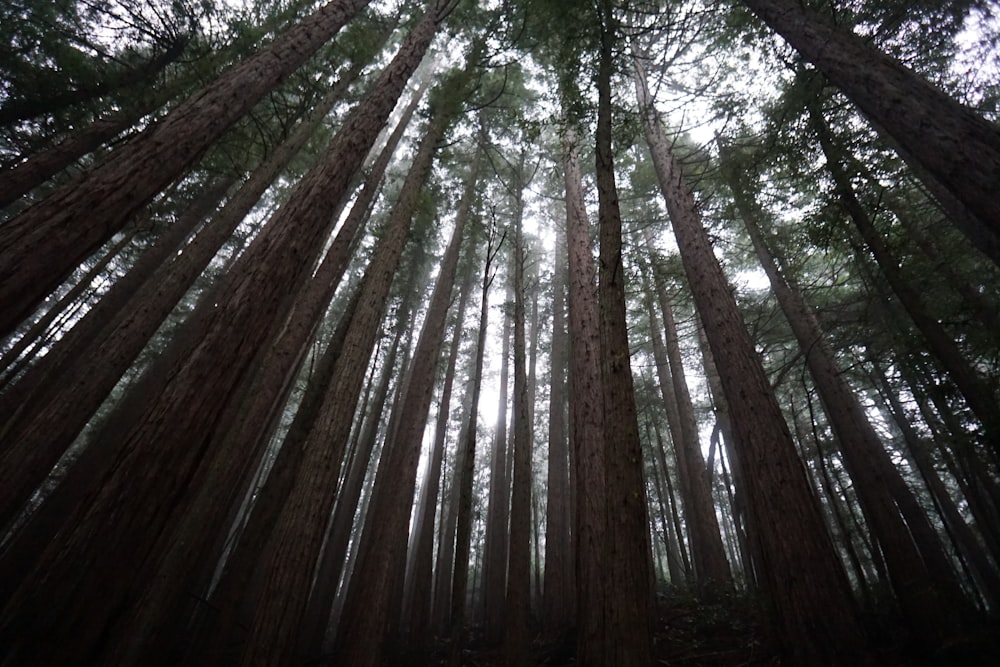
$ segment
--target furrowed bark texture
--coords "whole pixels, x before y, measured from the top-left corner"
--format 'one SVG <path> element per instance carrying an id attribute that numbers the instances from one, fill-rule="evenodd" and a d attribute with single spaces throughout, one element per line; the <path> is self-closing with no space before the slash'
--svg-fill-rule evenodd
<path id="1" fill-rule="evenodd" d="M 106 157 L 97 167 L 15 217 L 0 230 L 0 303 L 6 304 L 0 317 L 0 336 L 9 332 L 84 259 L 125 224 L 134 213 L 195 162 L 202 153 L 262 97 L 288 77 L 365 6 L 369 0 L 333 0 L 281 35 L 270 47 L 227 71 L 215 82 L 178 107 L 151 128 Z"/>
<path id="2" fill-rule="evenodd" d="M 694 197 L 669 146 L 650 98 L 639 62 L 635 60 L 637 94 L 650 149 L 688 279 L 724 389 L 740 450 L 736 458 L 747 489 L 747 499 L 760 544 L 764 590 L 769 595 L 777 633 L 790 660 L 797 664 L 834 665 L 871 663 L 847 578 L 840 564 L 786 423 L 730 289 L 695 206 Z"/>
<path id="3" fill-rule="evenodd" d="M 37 652 L 40 663 L 57 662 L 60 654 L 74 655 L 79 659 L 91 655 L 131 587 L 130 577 L 150 555 L 151 539 L 171 521 L 178 502 L 206 454 L 211 427 L 224 407 L 218 397 L 228 396 L 237 387 L 279 312 L 288 305 L 286 290 L 299 282 L 331 221 L 332 213 L 345 197 L 349 183 L 383 127 L 409 77 L 419 63 L 434 34 L 437 23 L 433 16 L 416 27 L 363 102 L 351 111 L 323 159 L 297 186 L 288 200 L 232 268 L 216 296 L 225 295 L 218 303 L 206 302 L 189 324 L 210 332 L 173 368 L 154 375 L 168 380 L 142 410 L 125 410 L 97 437 L 123 442 L 120 456 L 91 503 L 83 504 L 74 514 L 67 530 L 49 547 L 2 613 L 3 636 L 17 636 L 21 650 Z M 53 642 L 50 634 L 58 628 L 74 628 L 73 641 Z M 65 601 L 56 609 L 46 602 L 54 595 Z M 164 356 L 165 365 L 173 362 L 169 350 Z M 176 345 L 186 345 L 182 331 Z"/>
<path id="4" fill-rule="evenodd" d="M 432 126 L 419 147 L 376 253 L 370 262 L 362 289 L 364 294 L 347 335 L 342 356 L 316 424 L 305 444 L 305 457 L 295 485 L 281 513 L 261 570 L 263 578 L 257 610 L 251 626 L 250 639 L 242 660 L 243 665 L 268 665 L 294 654 L 315 566 L 324 536 L 327 515 L 335 497 L 341 462 L 367 365 L 378 331 L 394 273 L 403 249 L 421 188 L 429 173 L 436 144 L 443 129 Z M 393 87 L 396 97 L 425 53 L 443 18 L 435 8 L 430 10 L 413 30 L 390 67 L 391 75 L 380 82 Z"/>
<path id="5" fill-rule="evenodd" d="M 745 5 L 780 35 L 847 95 L 872 122 L 895 141 L 901 155 L 911 163 L 933 193 L 943 189 L 949 197 L 941 203 L 953 213 L 953 219 L 973 243 L 996 262 L 1000 263 L 1000 200 L 995 193 L 1000 179 L 1000 129 L 847 29 L 832 24 L 830 20 L 794 0 L 741 0 Z"/>

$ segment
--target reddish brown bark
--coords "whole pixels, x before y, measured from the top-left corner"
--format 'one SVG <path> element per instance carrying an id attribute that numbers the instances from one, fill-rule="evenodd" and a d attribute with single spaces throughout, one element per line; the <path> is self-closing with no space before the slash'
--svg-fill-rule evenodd
<path id="1" fill-rule="evenodd" d="M 227 71 L 215 82 L 173 110 L 156 125 L 112 153 L 90 172 L 45 198 L 4 225 L 0 233 L 0 301 L 6 305 L 0 316 L 0 335 L 11 331 L 75 266 L 124 225 L 135 212 L 187 169 L 215 140 L 262 97 L 290 75 L 366 5 L 369 0 L 333 0 L 285 32 L 266 49 Z"/>
<path id="2" fill-rule="evenodd" d="M 776 628 L 788 658 L 797 664 L 820 665 L 869 664 L 871 660 L 847 578 L 838 560 L 786 423 L 700 217 L 692 192 L 685 180 L 677 159 L 672 155 L 637 60 L 636 87 L 646 135 L 688 279 L 722 383 L 740 450 L 736 459 L 747 490 L 747 500 L 760 547 L 762 586 L 770 597 Z"/>
<path id="3" fill-rule="evenodd" d="M 44 663 L 59 662 L 61 654 L 87 660 L 104 636 L 117 608 L 129 594 L 135 574 L 148 559 L 155 536 L 175 518 L 174 511 L 208 452 L 209 434 L 225 403 L 243 378 L 260 345 L 287 304 L 287 289 L 296 285 L 307 272 L 338 205 L 435 33 L 437 22 L 433 16 L 414 31 L 363 102 L 350 112 L 324 158 L 311 170 L 231 270 L 216 294 L 219 302 L 210 301 L 191 319 L 191 331 L 207 331 L 187 356 L 167 351 L 148 380 L 121 409 L 98 438 L 122 443 L 121 454 L 91 501 L 80 506 L 66 524 L 71 527 L 49 546 L 3 611 L 4 637 L 16 636 L 18 649 Z M 59 628 L 73 630 L 73 640 L 53 641 Z M 56 608 L 46 602 L 55 595 L 66 603 Z M 183 333 L 173 349 L 187 348 Z"/>

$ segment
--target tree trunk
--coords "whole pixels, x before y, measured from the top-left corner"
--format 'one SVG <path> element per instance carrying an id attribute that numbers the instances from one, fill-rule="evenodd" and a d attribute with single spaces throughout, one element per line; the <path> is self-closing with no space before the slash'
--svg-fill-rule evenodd
<path id="1" fill-rule="evenodd" d="M 801 294 L 781 272 L 760 228 L 761 211 L 748 197 L 736 178 L 735 165 L 729 163 L 727 174 L 739 211 L 759 259 L 802 350 L 831 425 L 840 443 L 845 462 L 864 511 L 877 537 L 902 609 L 921 641 L 933 651 L 955 643 L 963 634 L 962 612 L 965 604 L 938 536 L 913 494 L 895 467 L 865 414 L 864 409 L 839 368 L 818 323 Z M 943 622 L 941 609 L 949 610 L 945 615 L 955 623 Z M 721 148 L 725 160 L 727 150 Z"/>
<path id="2" fill-rule="evenodd" d="M 512 437 L 509 455 L 513 458 L 511 486 L 510 518 L 503 652 L 506 665 L 523 665 L 529 662 L 530 629 L 531 541 L 531 466 L 532 434 L 530 392 L 527 373 L 525 286 L 524 272 L 527 256 L 522 229 L 524 152 L 514 178 L 515 200 L 513 215 L 514 239 L 512 268 L 513 274 L 513 362 L 514 380 Z"/>
<path id="3" fill-rule="evenodd" d="M 266 49 L 227 71 L 216 81 L 173 110 L 153 127 L 112 153 L 88 173 L 45 198 L 5 224 L 0 232 L 0 301 L 6 305 L 0 316 L 0 335 L 6 334 L 64 279 L 75 266 L 124 225 L 132 215 L 195 162 L 201 154 L 260 99 L 288 77 L 363 8 L 370 0 L 333 0 L 282 34 Z"/>
<path id="4" fill-rule="evenodd" d="M 607 573 L 606 556 L 607 525 L 604 519 L 607 511 L 603 419 L 603 395 L 601 381 L 600 339 L 594 262 L 592 253 L 574 130 L 570 127 L 564 133 L 564 172 L 566 196 L 566 231 L 568 258 L 568 301 L 570 352 L 569 380 L 572 387 L 569 404 L 572 474 L 576 481 L 576 557 L 578 621 L 577 630 L 577 658 L 581 665 L 604 665 L 604 611 L 607 604 L 603 580 Z"/>
<path id="5" fill-rule="evenodd" d="M 345 350 L 350 351 L 338 365 L 315 427 L 304 445 L 305 456 L 294 487 L 279 517 L 275 531 L 261 567 L 263 585 L 256 598 L 258 602 L 242 664 L 268 665 L 296 653 L 297 632 L 305 613 L 314 568 L 322 545 L 327 516 L 335 496 L 341 461 L 364 377 L 365 368 L 377 335 L 393 275 L 403 250 L 420 192 L 430 172 L 436 146 L 447 125 L 446 113 L 435 119 L 422 140 L 379 245 L 366 271 L 362 301 L 347 334 Z M 411 33 L 393 64 L 405 65 L 405 69 L 394 77 L 399 86 L 403 85 L 421 59 L 443 18 L 436 8 L 430 10 Z"/>
<path id="6" fill-rule="evenodd" d="M 668 361 L 670 381 L 673 389 L 670 398 L 675 400 L 676 408 L 668 411 L 668 415 L 676 416 L 677 424 L 674 446 L 677 451 L 682 490 L 685 494 L 685 505 L 696 581 L 703 594 L 710 597 L 716 590 L 732 586 L 732 578 L 724 548 L 708 477 L 709 473 L 702 456 L 697 424 L 683 365 L 676 325 L 662 280 L 655 266 L 650 268 L 653 286 L 647 280 L 647 289 L 655 287 L 663 320 L 665 344 L 655 345 L 659 340 L 659 333 L 654 331 L 654 353 L 657 347 L 665 347 L 666 360 L 657 362 L 658 369 Z M 652 235 L 647 228 L 645 238 L 647 246 L 653 247 Z M 651 324 L 655 325 L 655 319 L 651 312 Z"/>
<path id="7" fill-rule="evenodd" d="M 652 661 L 654 622 L 653 576 L 647 501 L 628 341 L 621 216 L 615 179 L 612 140 L 612 111 L 611 82 L 615 44 L 618 37 L 618 24 L 610 0 L 604 0 L 599 11 L 601 26 L 597 84 L 598 106 L 596 137 L 596 172 L 599 206 L 599 236 L 600 242 L 598 296 L 600 329 L 601 373 L 604 395 L 604 439 L 606 474 L 607 567 L 602 580 L 606 587 L 604 664 L 645 665 Z"/>
<path id="8" fill-rule="evenodd" d="M 841 153 L 820 110 L 815 104 L 809 106 L 810 117 L 817 132 L 827 165 L 843 205 L 878 264 L 886 280 L 924 339 L 930 351 L 941 363 L 982 425 L 987 440 L 995 455 L 1000 455 L 1000 402 L 988 383 L 964 358 L 953 338 L 927 310 L 917 292 L 906 279 L 877 231 L 871 218 L 858 200 L 849 177 L 840 160 Z"/>
<path id="9" fill-rule="evenodd" d="M 565 293 L 566 275 L 565 230 L 556 229 L 554 271 L 552 282 L 552 336 L 550 350 L 551 370 L 549 404 L 548 440 L 547 509 L 545 544 L 545 565 L 541 616 L 548 631 L 559 636 L 571 627 L 575 619 L 575 601 L 574 596 L 575 578 L 573 570 L 574 560 L 571 550 L 571 524 L 566 403 L 567 399 L 566 374 L 568 342 L 565 321 Z"/>
<path id="10" fill-rule="evenodd" d="M 476 347 L 475 367 L 470 382 L 471 392 L 468 423 L 464 433 L 464 440 L 460 439 L 457 448 L 453 486 L 456 490 L 454 557 L 451 583 L 449 645 L 447 667 L 458 667 L 461 663 L 463 634 L 466 617 L 472 520 L 472 500 L 478 425 L 478 411 L 488 326 L 489 304 L 489 290 L 494 276 L 492 272 L 493 261 L 502 241 L 497 246 L 496 228 L 491 226 L 488 233 L 481 287 L 480 321 Z"/>
<path id="11" fill-rule="evenodd" d="M 689 282 L 722 383 L 740 450 L 736 459 L 747 489 L 747 498 L 762 553 L 761 572 L 764 589 L 771 599 L 774 621 L 786 655 L 793 663 L 817 665 L 866 664 L 872 663 L 847 578 L 835 554 L 816 499 L 807 480 L 788 428 L 707 234 L 676 157 L 672 154 L 645 84 L 644 75 L 636 59 L 636 85 L 646 136 Z"/>
<path id="12" fill-rule="evenodd" d="M 873 123 L 895 141 L 899 153 L 916 168 L 916 172 L 932 192 L 944 194 L 942 204 L 952 214 L 953 220 L 978 248 L 1000 265 L 1000 202 L 995 194 L 1000 177 L 1000 129 L 873 46 L 868 41 L 793 0 L 742 0 L 746 5 L 846 94 Z"/>
<path id="13" fill-rule="evenodd" d="M 467 207 L 465 213 L 457 215 L 452 238 L 440 263 L 440 270 L 417 343 L 411 368 L 398 407 L 397 432 L 383 451 L 373 489 L 373 496 L 358 553 L 357 563 L 346 592 L 343 616 L 335 651 L 347 664 L 378 666 L 386 656 L 388 643 L 394 642 L 401 605 L 396 593 L 403 583 L 407 538 L 421 447 L 431 401 L 460 252 L 464 238 L 464 228 L 469 216 Z M 465 73 L 438 92 L 446 98 L 435 111 L 434 124 L 430 132 L 439 141 L 450 123 L 460 110 L 460 102 L 454 99 L 463 93 Z M 465 207 L 472 206 L 472 197 L 465 197 Z"/>
<path id="14" fill-rule="evenodd" d="M 15 420 L 7 417 L 2 440 L 16 443 L 0 457 L 0 470 L 9 465 L 17 466 L 19 483 L 34 489 L 70 444 L 159 327 L 266 190 L 316 130 L 335 101 L 343 94 L 353 77 L 349 75 L 337 83 L 311 116 L 302 122 L 186 246 L 167 263 L 160 265 L 147 257 L 114 286 L 35 368 L 0 398 L 0 415 L 18 414 Z M 10 484 L 0 495 L 6 509 L 8 492 L 13 499 L 18 487 Z M 156 268 L 152 276 L 144 272 Z M 169 255 L 174 249 L 163 248 Z"/>
<path id="15" fill-rule="evenodd" d="M 471 262 L 468 262 L 460 284 L 460 296 L 456 311 L 456 320 L 438 413 L 434 443 L 413 525 L 403 604 L 404 614 L 402 619 L 409 645 L 419 653 L 426 647 L 429 635 L 432 600 L 432 570 L 435 515 L 438 499 L 450 400 L 459 347 L 464 326 L 465 309 L 473 275 Z M 456 246 L 462 242 L 462 236 L 471 213 L 480 171 L 481 150 L 478 145 L 458 208 L 452 243 Z M 442 270 L 458 257 L 447 253 L 442 260 Z M 412 414 L 404 412 L 409 420 L 413 418 Z M 427 317 L 431 316 L 429 308 Z"/>
<path id="16" fill-rule="evenodd" d="M 114 614 L 134 583 L 125 572 L 136 572 L 151 554 L 152 538 L 176 518 L 174 511 L 205 456 L 212 425 L 221 413 L 225 400 L 246 376 L 247 367 L 288 301 L 285 291 L 298 283 L 311 266 L 310 255 L 322 247 L 321 240 L 348 187 L 437 29 L 437 16 L 433 13 L 412 33 L 365 100 L 351 111 L 323 159 L 309 172 L 235 265 L 217 293 L 219 303 L 208 302 L 194 315 L 187 331 L 207 331 L 189 354 L 174 360 L 176 350 L 187 348 L 184 331 L 143 386 L 134 390 L 99 437 L 122 445 L 120 457 L 91 502 L 81 506 L 65 524 L 71 527 L 50 545 L 3 612 L 4 629 L 16 631 L 23 655 L 38 653 L 41 663 L 65 653 L 84 660 L 97 646 Z M 55 628 L 73 628 L 73 641 L 51 641 Z M 67 603 L 54 609 L 45 602 L 54 594 Z M 30 633 L 22 627 L 32 617 Z M 74 599 L 67 599 L 67 590 L 74 590 Z M 87 590 L 98 585 L 100 593 Z"/>
<path id="17" fill-rule="evenodd" d="M 490 475 L 483 566 L 481 574 L 483 581 L 482 605 L 484 632 L 488 643 L 493 644 L 499 643 L 503 636 L 503 616 L 506 585 L 507 551 L 509 523 L 509 493 L 510 481 L 507 476 L 509 451 L 507 426 L 508 414 L 507 408 L 508 398 L 511 321 L 510 303 L 512 295 L 509 282 L 504 305 L 504 312 L 499 379 L 499 394 L 496 427 L 490 459 Z"/>

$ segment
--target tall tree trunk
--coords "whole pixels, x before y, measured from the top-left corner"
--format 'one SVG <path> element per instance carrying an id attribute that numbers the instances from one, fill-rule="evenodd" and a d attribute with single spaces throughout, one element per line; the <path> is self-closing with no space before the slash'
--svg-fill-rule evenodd
<path id="1" fill-rule="evenodd" d="M 653 287 L 659 302 L 665 336 L 665 351 L 669 365 L 669 372 L 676 408 L 667 413 L 676 416 L 678 424 L 674 446 L 678 453 L 682 489 L 685 493 L 685 504 L 696 582 L 704 594 L 711 596 L 715 589 L 731 586 L 732 580 L 709 482 L 709 474 L 702 455 L 694 409 L 686 379 L 675 321 L 662 279 L 654 266 L 649 269 L 653 273 L 651 286 L 647 280 L 647 289 Z M 647 228 L 645 238 L 647 246 L 653 247 L 652 235 Z M 654 332 L 654 353 L 659 337 L 658 332 Z M 651 313 L 651 325 L 656 321 Z"/>
<path id="2" fill-rule="evenodd" d="M 606 587 L 604 664 L 643 665 L 652 662 L 653 636 L 655 619 L 652 560 L 649 532 L 648 509 L 628 341 L 621 216 L 615 179 L 612 139 L 612 104 L 611 81 L 618 26 L 611 0 L 605 0 L 600 7 L 600 56 L 597 79 L 598 107 L 596 135 L 596 173 L 599 207 L 599 270 L 598 295 L 604 415 L 604 440 L 606 475 L 607 566 L 603 581 Z"/>
<path id="3" fill-rule="evenodd" d="M 465 198 L 466 213 L 457 216 L 452 238 L 441 260 L 439 273 L 415 350 L 409 377 L 398 405 L 398 430 L 383 452 L 373 490 L 372 502 L 359 548 L 357 563 L 346 592 L 343 616 L 335 650 L 340 660 L 352 665 L 380 665 L 386 656 L 387 643 L 394 643 L 401 605 L 396 593 L 403 583 L 407 538 L 421 447 L 431 401 L 457 267 L 472 199 L 471 195 Z M 465 81 L 472 71 L 466 71 L 437 92 L 444 98 L 435 109 L 434 125 L 431 131 L 440 140 L 451 121 L 459 113 Z"/>
<path id="4" fill-rule="evenodd" d="M 458 667 L 461 663 L 463 634 L 466 620 L 470 549 L 472 525 L 472 500 L 478 425 L 478 411 L 488 326 L 489 304 L 489 290 L 493 280 L 493 261 L 504 239 L 497 239 L 495 226 L 491 226 L 488 233 L 481 287 L 480 322 L 477 338 L 474 370 L 470 380 L 471 394 L 469 405 L 469 416 L 463 439 L 458 442 L 453 485 L 456 490 L 454 557 L 452 574 L 450 605 L 449 650 L 446 664 L 450 667 Z"/>
<path id="5" fill-rule="evenodd" d="M 841 161 L 842 151 L 836 143 L 818 105 L 813 103 L 809 107 L 810 117 L 818 135 L 828 168 L 836 186 L 841 202 L 879 266 L 886 280 L 924 339 L 930 352 L 939 360 L 965 399 L 969 407 L 982 424 L 986 438 L 995 455 L 1000 455 L 1000 405 L 997 394 L 990 385 L 963 356 L 955 341 L 926 309 L 918 293 L 907 280 L 876 229 L 873 221 L 858 199 L 849 176 Z"/>
<path id="6" fill-rule="evenodd" d="M 525 265 L 527 257 L 522 228 L 523 208 L 523 183 L 524 152 L 514 179 L 514 239 L 512 268 L 513 294 L 513 416 L 510 455 L 513 459 L 511 487 L 510 519 L 503 652 L 506 663 L 512 665 L 528 664 L 530 639 L 531 535 L 531 453 L 532 449 L 531 392 L 528 382 L 525 324 L 526 315 L 525 298 Z"/>
<path id="7" fill-rule="evenodd" d="M 742 0 L 746 5 L 846 94 L 873 123 L 895 141 L 899 153 L 916 168 L 916 174 L 938 195 L 960 229 L 985 253 L 1000 265 L 1000 201 L 995 195 L 996 185 L 1000 180 L 1000 129 L 873 46 L 868 41 L 795 0 Z"/>
<path id="8" fill-rule="evenodd" d="M 497 416 L 490 460 L 490 475 L 482 574 L 482 607 L 484 631 L 488 643 L 494 644 L 499 643 L 503 636 L 503 617 L 506 583 L 508 533 L 509 527 L 509 493 L 510 481 L 507 476 L 509 452 L 507 423 L 508 417 L 507 405 L 508 401 L 510 344 L 512 322 L 510 308 L 512 300 L 511 286 L 508 281 L 507 296 L 504 303 Z"/>
<path id="9" fill-rule="evenodd" d="M 156 263 L 149 254 L 121 280 L 62 338 L 34 369 L 0 397 L 0 415 L 13 415 L 0 432 L 4 441 L 15 443 L 0 456 L 0 471 L 11 465 L 18 469 L 18 485 L 10 484 L 0 494 L 0 509 L 23 501 L 17 495 L 20 485 L 34 489 L 70 444 L 161 324 L 270 185 L 312 135 L 361 68 L 344 76 L 311 115 L 301 123 L 185 247 L 183 253 L 175 253 L 169 263 Z M 174 248 L 163 248 L 164 252 L 173 253 Z"/>
<path id="10" fill-rule="evenodd" d="M 556 229 L 554 271 L 552 281 L 552 336 L 550 348 L 550 381 L 548 435 L 547 506 L 545 545 L 545 562 L 541 618 L 550 632 L 559 636 L 572 626 L 575 618 L 575 595 L 574 559 L 571 550 L 571 523 L 566 402 L 567 398 L 566 373 L 568 345 L 565 318 L 566 257 L 565 252 L 565 229 Z"/>
<path id="11" fill-rule="evenodd" d="M 297 652 L 297 631 L 305 613 L 314 568 L 321 549 L 327 516 L 335 496 L 341 461 L 364 377 L 364 371 L 378 332 L 393 275 L 403 250 L 420 192 L 429 175 L 436 147 L 449 121 L 448 114 L 439 114 L 431 124 L 421 142 L 387 226 L 366 272 L 362 301 L 349 329 L 344 348 L 350 352 L 337 367 L 318 419 L 305 444 L 305 456 L 294 487 L 278 519 L 276 529 L 261 566 L 263 584 L 256 598 L 258 602 L 242 664 L 267 665 Z M 397 57 L 400 64 L 407 63 L 396 84 L 403 86 L 425 52 L 445 15 L 443 3 L 430 10 L 412 31 Z"/>
<path id="12" fill-rule="evenodd" d="M 564 173 L 566 197 L 566 231 L 568 258 L 568 301 L 570 352 L 569 380 L 572 387 L 569 404 L 572 474 L 576 481 L 576 557 L 578 621 L 577 630 L 577 658 L 581 665 L 604 665 L 604 611 L 607 603 L 603 579 L 606 575 L 606 476 L 603 421 L 603 398 L 600 362 L 600 335 L 594 264 L 583 193 L 575 130 L 569 126 L 564 135 Z"/>
<path id="13" fill-rule="evenodd" d="M 55 662 L 61 653 L 81 659 L 92 654 L 134 583 L 126 574 L 136 571 L 151 554 L 152 538 L 176 518 L 174 511 L 206 454 L 211 427 L 224 407 L 225 400 L 245 377 L 249 365 L 288 301 L 284 290 L 295 287 L 311 266 L 310 255 L 315 253 L 351 181 L 392 110 L 402 90 L 436 32 L 439 17 L 432 11 L 409 36 L 394 60 L 380 76 L 370 94 L 348 116 L 323 159 L 307 175 L 234 266 L 216 294 L 219 302 L 207 302 L 193 317 L 188 331 L 207 330 L 208 334 L 189 346 L 183 331 L 143 386 L 135 390 L 98 438 L 122 444 L 117 464 L 104 479 L 92 502 L 82 505 L 65 524 L 70 527 L 53 541 L 2 613 L 3 635 L 16 632 L 23 655 L 38 654 L 40 662 Z M 73 628 L 73 640 L 53 642 L 55 628 Z M 47 602 L 54 594 L 66 602 L 55 609 Z M 189 355 L 176 355 L 183 348 Z"/>
<path id="14" fill-rule="evenodd" d="M 839 563 L 816 500 L 774 394 L 701 220 L 691 191 L 684 178 L 678 160 L 673 156 L 647 89 L 639 60 L 635 60 L 637 93 L 647 139 L 684 266 L 728 402 L 739 451 L 736 460 L 746 487 L 748 504 L 759 539 L 763 589 L 770 596 L 774 621 L 786 655 L 795 664 L 830 665 L 871 663 L 858 613 L 845 573 Z"/>
<path id="15" fill-rule="evenodd" d="M 938 536 L 910 489 L 892 462 L 827 344 L 819 324 L 800 292 L 781 271 L 760 227 L 761 210 L 747 195 L 736 175 L 736 165 L 730 161 L 724 168 L 740 214 L 760 261 L 803 353 L 832 428 L 840 444 L 844 460 L 865 513 L 878 539 L 900 605 L 920 640 L 933 651 L 954 643 L 963 635 L 962 611 L 965 604 Z M 725 148 L 720 146 L 723 159 L 732 159 Z M 940 616 L 943 609 L 949 610 L 945 616 L 955 622 L 947 622 Z"/>
<path id="16" fill-rule="evenodd" d="M 333 0 L 285 32 L 266 49 L 227 71 L 215 82 L 166 115 L 159 123 L 112 153 L 90 172 L 45 198 L 4 225 L 0 233 L 0 301 L 6 305 L 0 316 L 0 336 L 11 330 L 88 255 L 120 229 L 134 213 L 195 162 L 205 150 L 260 99 L 289 76 L 363 8 L 369 0 Z"/>
<path id="17" fill-rule="evenodd" d="M 438 414 L 434 442 L 422 492 L 413 524 L 404 598 L 404 628 L 411 646 L 419 651 L 425 647 L 430 627 L 430 615 L 432 603 L 432 569 L 435 507 L 437 507 L 451 392 L 464 323 L 466 303 L 472 280 L 472 263 L 468 262 L 460 282 L 460 297 L 455 313 L 456 320 Z M 478 145 L 458 208 L 452 243 L 456 245 L 461 243 L 465 227 L 471 214 L 479 176 L 482 149 Z M 442 261 L 442 269 L 457 258 L 446 253 Z M 409 420 L 413 414 L 406 413 Z"/>

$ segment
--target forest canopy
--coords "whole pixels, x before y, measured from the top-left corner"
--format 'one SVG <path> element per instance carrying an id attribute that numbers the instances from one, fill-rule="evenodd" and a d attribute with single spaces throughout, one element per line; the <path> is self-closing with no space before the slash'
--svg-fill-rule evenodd
<path id="1" fill-rule="evenodd" d="M 0 610 L 0 665 L 741 665 L 984 665 L 1000 661 L 1000 11 L 994 1 L 796 0 L 395 0 L 11 0 L 0 6 Z"/>

